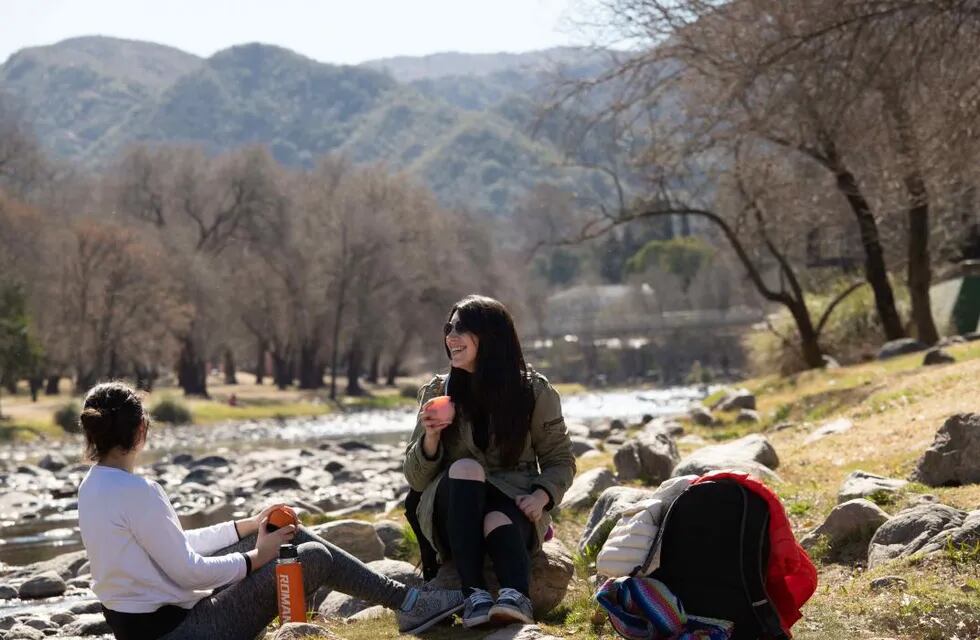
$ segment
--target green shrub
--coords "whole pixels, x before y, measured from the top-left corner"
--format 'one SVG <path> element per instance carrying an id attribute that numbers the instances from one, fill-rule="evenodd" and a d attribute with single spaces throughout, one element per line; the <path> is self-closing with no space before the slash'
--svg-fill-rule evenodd
<path id="1" fill-rule="evenodd" d="M 73 400 L 63 405 L 55 411 L 53 418 L 55 423 L 61 427 L 66 433 L 80 433 L 81 427 L 79 420 L 81 409 L 80 403 Z"/>
<path id="2" fill-rule="evenodd" d="M 871 358 L 885 341 L 876 310 L 873 292 L 869 286 L 862 286 L 836 306 L 822 332 L 819 341 L 824 353 L 835 358 L 840 364 L 854 364 Z M 770 317 L 771 328 L 762 328 L 747 335 L 745 341 L 750 367 L 755 374 L 779 373 L 786 376 L 806 368 L 800 352 L 795 322 L 784 307 Z M 825 293 L 812 293 L 807 296 L 807 304 L 815 326 L 828 306 L 849 284 L 841 283 L 831 287 Z M 908 317 L 908 290 L 896 284 L 894 288 L 899 315 Z"/>
<path id="3" fill-rule="evenodd" d="M 186 424 L 192 422 L 192 414 L 188 406 L 182 401 L 172 396 L 164 396 L 150 408 L 150 414 L 153 419 L 158 422 L 173 424 Z"/>

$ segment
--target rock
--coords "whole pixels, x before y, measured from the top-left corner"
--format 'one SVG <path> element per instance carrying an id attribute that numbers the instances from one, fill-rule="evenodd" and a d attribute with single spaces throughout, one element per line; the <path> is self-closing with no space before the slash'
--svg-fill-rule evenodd
<path id="1" fill-rule="evenodd" d="M 884 360 L 907 354 L 924 351 L 928 349 L 927 345 L 913 338 L 903 338 L 885 343 L 878 351 L 877 356 L 877 360 Z"/>
<path id="2" fill-rule="evenodd" d="M 173 456 L 170 460 L 171 463 L 175 465 L 185 466 L 189 466 L 193 463 L 194 459 L 192 455 L 187 453 L 181 453 Z"/>
<path id="3" fill-rule="evenodd" d="M 676 445 L 671 437 L 663 431 L 644 431 L 636 437 L 624 443 L 615 453 L 614 462 L 619 480 L 626 481 L 640 479 L 652 484 L 657 484 L 670 477 L 672 470 L 680 459 Z"/>
<path id="4" fill-rule="evenodd" d="M 612 472 L 604 468 L 597 468 L 578 475 L 568 490 L 559 506 L 559 510 L 580 510 L 591 507 L 595 501 L 603 491 L 617 484 L 616 479 Z"/>
<path id="5" fill-rule="evenodd" d="M 516 623 L 499 629 L 485 636 L 483 640 L 557 640 L 558 637 L 544 634 L 538 625 L 524 625 Z"/>
<path id="6" fill-rule="evenodd" d="M 869 543 L 876 530 L 889 519 L 888 514 L 875 504 L 861 497 L 836 506 L 830 513 L 825 521 L 801 540 L 801 545 L 808 550 L 825 538 L 830 546 L 830 557 L 834 559 L 857 557 L 863 558 Z"/>
<path id="7" fill-rule="evenodd" d="M 96 600 L 81 602 L 71 606 L 68 611 L 73 614 L 79 615 L 86 614 L 101 613 L 101 606 L 100 602 Z"/>
<path id="8" fill-rule="evenodd" d="M 354 440 L 349 440 L 340 443 L 336 446 L 340 449 L 347 452 L 364 451 L 376 451 L 377 449 L 374 445 Z"/>
<path id="9" fill-rule="evenodd" d="M 188 472 L 181 481 L 181 484 L 189 484 L 194 483 L 207 485 L 212 484 L 215 480 L 215 475 L 213 469 L 206 467 L 199 467 Z"/>
<path id="10" fill-rule="evenodd" d="M 828 370 L 839 369 L 841 366 L 837 360 L 831 356 L 825 354 L 822 357 L 823 364 L 823 368 Z"/>
<path id="11" fill-rule="evenodd" d="M 225 457 L 217 455 L 209 455 L 193 462 L 193 467 L 203 467 L 218 468 L 231 466 L 230 461 Z M 174 462 L 179 465 L 175 458 Z"/>
<path id="12" fill-rule="evenodd" d="M 727 412 L 742 409 L 756 410 L 756 398 L 752 393 L 745 389 L 737 389 L 739 390 L 730 391 L 726 397 L 720 401 L 716 407 L 718 410 Z"/>
<path id="13" fill-rule="evenodd" d="M 407 562 L 389 559 L 384 559 L 370 562 L 366 565 L 373 571 L 409 586 L 415 586 L 420 585 L 423 581 L 421 574 L 416 570 L 415 566 Z"/>
<path id="14" fill-rule="evenodd" d="M 874 591 L 896 587 L 901 589 L 905 589 L 908 583 L 907 580 L 899 576 L 884 576 L 879 578 L 872 580 L 870 584 L 870 589 Z"/>
<path id="15" fill-rule="evenodd" d="M 50 618 L 51 621 L 60 626 L 63 626 L 72 622 L 76 620 L 76 615 L 66 612 L 60 612 L 52 615 Z"/>
<path id="16" fill-rule="evenodd" d="M 20 586 L 18 594 L 21 599 L 36 599 L 52 597 L 61 595 L 67 590 L 67 586 L 64 580 L 58 574 L 53 571 L 48 571 L 29 579 Z"/>
<path id="17" fill-rule="evenodd" d="M 741 409 L 736 419 L 736 423 L 741 424 L 755 424 L 760 422 L 760 418 L 757 411 L 749 409 Z"/>
<path id="18" fill-rule="evenodd" d="M 644 431 L 663 431 L 673 438 L 681 437 L 684 433 L 684 427 L 681 423 L 674 421 L 668 421 L 648 426 Z"/>
<path id="19" fill-rule="evenodd" d="M 710 410 L 701 405 L 696 405 L 689 410 L 688 415 L 694 423 L 703 426 L 709 426 L 714 424 L 715 420 Z"/>
<path id="20" fill-rule="evenodd" d="M 610 421 L 609 426 L 610 430 L 614 432 L 618 432 L 625 431 L 627 427 L 626 423 L 620 419 L 614 419 Z"/>
<path id="21" fill-rule="evenodd" d="M 620 446 L 625 443 L 627 438 L 621 434 L 615 434 L 610 436 L 606 439 L 604 444 L 607 445 L 618 448 Z"/>
<path id="22" fill-rule="evenodd" d="M 223 501 L 212 505 L 195 509 L 192 511 L 179 515 L 179 520 L 183 528 L 187 530 L 206 527 L 225 522 L 232 519 L 238 510 L 232 503 Z"/>
<path id="23" fill-rule="evenodd" d="M 595 447 L 589 439 L 577 437 L 571 437 L 571 444 L 572 452 L 575 457 L 579 457 L 589 451 L 595 450 Z"/>
<path id="24" fill-rule="evenodd" d="M 339 638 L 326 628 L 315 624 L 307 623 L 292 622 L 283 625 L 278 629 L 272 637 L 272 640 L 298 640 L 308 638 Z"/>
<path id="25" fill-rule="evenodd" d="M 318 614 L 325 618 L 347 618 L 373 605 L 372 604 L 349 595 L 336 591 L 332 591 L 325 599 L 318 609 Z"/>
<path id="26" fill-rule="evenodd" d="M 613 434 L 609 424 L 603 424 L 597 423 L 589 426 L 588 429 L 588 437 L 599 440 L 604 440 Z"/>
<path id="27" fill-rule="evenodd" d="M 762 482 L 770 484 L 782 482 L 780 476 L 764 465 L 750 460 L 740 460 L 734 459 L 725 461 L 721 460 L 705 460 L 696 459 L 682 461 L 675 469 L 673 476 L 678 477 L 684 475 L 702 475 L 715 471 L 731 471 L 748 475 Z"/>
<path id="28" fill-rule="evenodd" d="M 384 545 L 384 553 L 385 557 L 392 557 L 400 552 L 404 539 L 404 531 L 403 527 L 400 523 L 389 520 L 382 520 L 374 523 L 375 530 Z"/>
<path id="29" fill-rule="evenodd" d="M 256 489 L 262 491 L 271 491 L 273 492 L 287 490 L 301 490 L 300 482 L 294 478 L 286 476 L 274 476 L 261 480 Z"/>
<path id="30" fill-rule="evenodd" d="M 536 617 L 543 616 L 561 603 L 567 591 L 568 585 L 574 575 L 574 564 L 568 551 L 559 540 L 553 539 L 544 543 L 541 549 L 532 556 L 531 561 L 530 597 Z M 459 579 L 451 561 L 442 565 L 436 577 L 428 584 L 441 588 L 459 588 Z M 488 587 L 492 592 L 499 588 L 488 559 L 485 566 Z"/>
<path id="31" fill-rule="evenodd" d="M 919 461 L 911 479 L 930 486 L 958 486 L 968 484 L 980 483 L 980 414 L 972 413 L 953 414 L 937 432 L 934 442 Z"/>
<path id="32" fill-rule="evenodd" d="M 101 613 L 91 613 L 81 615 L 74 621 L 66 625 L 62 628 L 62 632 L 67 635 L 82 636 L 92 636 L 111 635 L 112 631 L 104 617 Z"/>
<path id="33" fill-rule="evenodd" d="M 18 590 L 8 585 L 0 585 L 0 600 L 7 600 L 12 599 L 18 597 Z"/>
<path id="34" fill-rule="evenodd" d="M 923 366 L 928 366 L 955 363 L 957 359 L 945 351 L 939 348 L 933 348 L 926 352 L 923 361 Z"/>
<path id="35" fill-rule="evenodd" d="M 0 619 L 0 631 L 5 631 L 10 629 L 17 624 L 17 620 L 11 616 L 2 616 Z"/>
<path id="36" fill-rule="evenodd" d="M 587 425 L 581 423 L 566 421 L 566 429 L 570 435 L 582 438 L 588 438 L 590 429 Z"/>
<path id="37" fill-rule="evenodd" d="M 921 550 L 925 551 L 927 546 L 947 539 L 964 523 L 967 513 L 945 505 L 925 503 L 909 508 L 894 516 L 877 529 L 869 544 L 868 565 L 872 568 L 894 558 L 906 557 Z"/>
<path id="38" fill-rule="evenodd" d="M 622 514 L 636 502 L 653 496 L 653 490 L 635 487 L 612 487 L 604 491 L 593 506 L 588 518 L 578 545 L 579 552 L 584 553 L 588 547 L 599 548 L 604 542 L 609 532 Z"/>
<path id="39" fill-rule="evenodd" d="M 904 480 L 887 478 L 859 470 L 851 473 L 845 480 L 839 490 L 837 499 L 839 504 L 859 498 L 867 498 L 873 495 L 894 494 L 909 484 Z"/>
<path id="40" fill-rule="evenodd" d="M 29 618 L 22 621 L 22 624 L 41 631 L 48 629 L 55 629 L 60 626 L 51 621 L 39 618 Z"/>
<path id="41" fill-rule="evenodd" d="M 373 526 L 369 523 L 356 520 L 339 520 L 314 527 L 313 532 L 355 556 L 363 562 L 367 562 L 384 559 L 384 544 L 379 537 Z"/>
<path id="42" fill-rule="evenodd" d="M 805 444 L 813 443 L 829 436 L 847 432 L 854 426 L 852 421 L 846 418 L 840 418 L 835 420 L 825 423 L 810 434 L 804 441 Z"/>
<path id="43" fill-rule="evenodd" d="M 346 619 L 349 622 L 363 621 L 380 619 L 388 615 L 388 611 L 383 605 L 374 605 L 351 616 Z"/>
<path id="44" fill-rule="evenodd" d="M 752 434 L 730 442 L 706 447 L 696 450 L 676 466 L 673 472 L 674 477 L 691 474 L 702 475 L 710 471 L 729 468 L 756 475 L 759 471 L 755 465 L 742 463 L 757 463 L 771 469 L 778 468 L 779 460 L 774 448 L 765 436 L 758 434 Z M 769 479 L 774 478 L 775 474 L 760 472 Z"/>
<path id="45" fill-rule="evenodd" d="M 48 453 L 38 462 L 38 466 L 51 472 L 59 471 L 68 465 L 67 459 L 62 455 L 58 453 Z"/>
<path id="46" fill-rule="evenodd" d="M 43 640 L 46 636 L 43 632 L 23 624 L 17 624 L 3 634 L 2 637 L 5 640 Z"/>

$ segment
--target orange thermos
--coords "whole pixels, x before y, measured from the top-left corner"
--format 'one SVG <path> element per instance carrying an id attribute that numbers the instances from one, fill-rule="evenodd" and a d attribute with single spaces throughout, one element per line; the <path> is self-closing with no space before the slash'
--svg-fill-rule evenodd
<path id="1" fill-rule="evenodd" d="M 289 622 L 306 622 L 306 607 L 302 571 L 302 566 L 299 560 L 296 546 L 291 544 L 280 545 L 279 556 L 276 568 L 276 577 L 277 599 L 280 623 L 285 624 Z"/>

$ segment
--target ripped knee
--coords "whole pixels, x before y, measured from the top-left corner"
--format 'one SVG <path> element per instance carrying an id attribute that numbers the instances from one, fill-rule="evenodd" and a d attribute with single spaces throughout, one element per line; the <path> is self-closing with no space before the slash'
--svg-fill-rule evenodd
<path id="1" fill-rule="evenodd" d="M 480 463 L 473 459 L 467 458 L 463 458 L 451 464 L 448 471 L 449 478 L 485 482 L 485 472 Z"/>
<path id="2" fill-rule="evenodd" d="M 499 511 L 491 511 L 484 516 L 484 537 L 488 536 L 491 532 L 500 527 L 513 524 L 512 520 L 505 514 Z"/>

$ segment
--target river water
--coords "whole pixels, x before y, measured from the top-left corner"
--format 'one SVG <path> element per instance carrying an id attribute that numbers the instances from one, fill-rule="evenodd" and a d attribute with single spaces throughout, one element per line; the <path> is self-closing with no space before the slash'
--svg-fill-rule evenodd
<path id="1" fill-rule="evenodd" d="M 232 455 L 249 451 L 315 445 L 329 439 L 396 443 L 404 440 L 414 426 L 414 409 L 391 411 L 366 411 L 276 422 L 269 421 L 221 424 L 205 428 L 190 426 L 161 429 L 151 437 L 150 445 L 141 462 L 149 464 L 164 456 L 176 453 Z M 0 561 L 9 565 L 23 565 L 81 548 L 74 497 L 51 499 L 34 518 L 24 521 L 2 521 L 2 537 L 0 541 Z M 585 393 L 566 396 L 562 402 L 564 415 L 569 422 L 589 422 L 617 418 L 637 422 L 644 415 L 659 417 L 683 413 L 692 402 L 704 397 L 706 391 L 702 388 L 678 387 L 655 390 L 623 390 Z M 20 463 L 33 463 L 47 452 L 44 446 L 25 447 L 19 446 L 0 452 L 0 457 Z M 74 461 L 78 460 L 80 446 L 74 443 L 59 446 L 62 454 Z"/>

